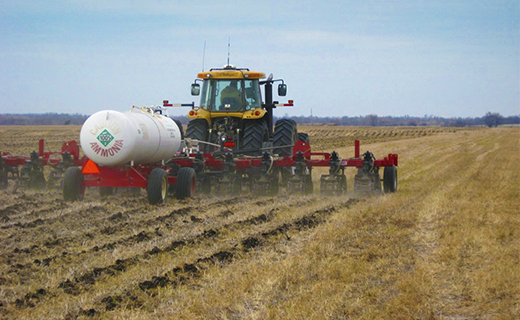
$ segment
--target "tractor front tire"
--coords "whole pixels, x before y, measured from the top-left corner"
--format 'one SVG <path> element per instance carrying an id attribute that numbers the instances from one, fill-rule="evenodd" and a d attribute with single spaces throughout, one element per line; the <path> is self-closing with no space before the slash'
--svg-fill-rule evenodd
<path id="1" fill-rule="evenodd" d="M 147 186 L 147 194 L 149 203 L 153 205 L 161 203 L 165 201 L 168 189 L 167 175 L 166 171 L 160 168 L 153 169 L 148 177 Z"/>
<path id="2" fill-rule="evenodd" d="M 85 187 L 81 186 L 84 180 L 84 177 L 79 167 L 70 167 L 64 172 L 63 187 L 63 196 L 65 201 L 73 201 L 82 200 L 84 195 Z"/>
<path id="3" fill-rule="evenodd" d="M 182 167 L 178 173 L 176 185 L 176 198 L 180 200 L 193 197 L 195 195 L 196 181 L 196 174 L 194 169 L 190 167 Z"/>

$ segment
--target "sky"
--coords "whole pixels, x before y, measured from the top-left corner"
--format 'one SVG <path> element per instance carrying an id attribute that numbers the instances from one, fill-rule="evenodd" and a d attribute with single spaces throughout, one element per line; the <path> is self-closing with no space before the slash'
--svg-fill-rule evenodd
<path id="1" fill-rule="evenodd" d="M 76 113 L 88 115 L 106 109 L 125 111 L 134 106 L 160 105 L 165 98 L 174 103 L 198 103 L 199 97 L 190 96 L 190 85 L 202 69 L 223 67 L 227 62 L 230 40 L 230 64 L 264 72 L 284 81 L 288 87 L 287 97 L 274 97 L 281 102 L 294 99 L 294 108 L 276 108 L 275 116 L 361 116 L 372 114 L 383 116 L 406 116 L 479 117 L 490 111 L 507 116 L 520 114 L 520 0 L 444 0 L 382 1 L 364 0 L 310 1 L 306 0 L 220 1 L 55 0 L 37 1 L 0 0 L 0 113 Z M 188 108 L 173 108 L 169 115 L 187 114 Z"/>

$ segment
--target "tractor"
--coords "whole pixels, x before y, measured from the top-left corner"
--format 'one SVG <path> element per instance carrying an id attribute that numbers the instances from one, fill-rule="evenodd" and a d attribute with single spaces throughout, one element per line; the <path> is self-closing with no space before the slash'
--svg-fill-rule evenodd
<path id="1" fill-rule="evenodd" d="M 203 143 L 199 146 L 199 150 L 206 152 L 219 151 L 232 151 L 237 154 L 260 156 L 263 150 L 268 150 L 273 153 L 281 156 L 292 155 L 292 147 L 299 138 L 308 140 L 308 136 L 304 134 L 298 135 L 295 121 L 290 119 L 280 119 L 273 127 L 273 109 L 282 106 L 292 106 L 292 100 L 285 104 L 280 104 L 273 100 L 273 82 L 281 82 L 278 86 L 278 96 L 285 96 L 288 88 L 282 79 L 274 80 L 272 74 L 266 78 L 265 73 L 254 71 L 244 68 L 237 68 L 231 65 L 227 65 L 222 68 L 210 69 L 210 71 L 198 73 L 197 78 L 191 86 L 191 95 L 200 96 L 200 104 L 197 108 L 193 103 L 187 116 L 191 119 L 187 127 L 186 138 L 193 139 Z M 261 86 L 264 86 L 264 99 L 262 102 Z M 202 86 L 197 82 L 202 82 Z"/>

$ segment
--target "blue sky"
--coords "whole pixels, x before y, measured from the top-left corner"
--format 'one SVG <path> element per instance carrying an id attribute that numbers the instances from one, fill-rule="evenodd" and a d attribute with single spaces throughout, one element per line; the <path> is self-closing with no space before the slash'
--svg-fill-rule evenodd
<path id="1" fill-rule="evenodd" d="M 226 63 L 228 37 L 231 41 L 230 62 L 237 66 L 274 74 L 274 78 L 283 78 L 288 86 L 288 96 L 277 100 L 293 99 L 296 107 L 276 110 L 276 115 L 309 115 L 324 116 L 394 115 L 460 117 L 484 115 L 487 111 L 498 112 L 505 116 L 520 114 L 520 2 L 516 0 L 434 1 L 305 1 L 186 1 L 86 0 L 10 1 L 0 0 L 0 113 L 43 113 L 47 112 L 91 114 L 102 109 L 127 110 L 132 106 L 159 105 L 164 98 L 174 102 L 199 101 L 190 95 L 189 87 L 202 67 L 203 46 L 206 41 L 204 68 L 221 67 Z M 186 114 L 188 109 L 173 109 L 169 114 Z"/>

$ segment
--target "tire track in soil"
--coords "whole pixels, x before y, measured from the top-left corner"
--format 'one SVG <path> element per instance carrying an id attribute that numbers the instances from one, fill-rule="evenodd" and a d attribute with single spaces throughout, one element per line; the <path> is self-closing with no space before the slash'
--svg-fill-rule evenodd
<path id="1" fill-rule="evenodd" d="M 56 289 L 60 289 L 67 294 L 78 295 L 82 292 L 87 291 L 99 279 L 104 276 L 113 276 L 140 262 L 143 258 L 145 259 L 163 252 L 170 252 L 199 242 L 219 235 L 225 230 L 245 225 L 256 225 L 268 222 L 275 216 L 276 209 L 271 209 L 267 212 L 244 220 L 240 220 L 229 223 L 217 228 L 213 228 L 207 229 L 190 238 L 182 240 L 174 240 L 161 249 L 156 247 L 141 254 L 125 259 L 116 260 L 114 264 L 101 268 L 95 267 L 71 280 L 69 279 L 61 282 Z M 41 297 L 51 298 L 60 294 L 41 288 L 33 292 L 27 293 L 23 296 L 15 299 L 12 303 L 18 308 L 34 307 L 39 302 Z M 164 217 L 168 217 L 177 211 L 192 210 L 214 206 L 216 202 L 218 206 L 223 205 L 223 201 L 219 200 L 199 207 L 183 207 L 175 210 L 170 214 L 157 217 L 149 220 L 163 221 Z M 153 240 L 149 234 L 143 233 L 139 233 L 117 241 L 117 243 L 124 243 L 130 240 L 133 244 L 148 240 Z M 228 205 L 225 210 L 222 210 L 213 217 L 218 223 L 218 219 L 233 214 Z M 40 261 L 33 263 L 40 266 L 48 266 L 51 261 L 60 257 L 60 254 Z M 274 204 L 277 198 L 272 199 L 264 199 L 251 203 L 254 205 L 263 206 L 269 203 Z M 316 198 L 303 199 L 299 198 L 294 201 L 297 205 L 305 205 L 316 201 Z M 223 200 L 226 204 L 242 202 L 243 198 L 239 198 L 229 201 Z M 14 271 L 23 269 L 26 266 L 16 265 Z M 94 247 L 90 252 L 99 250 L 99 248 Z M 196 223 L 201 222 L 192 219 L 192 223 Z"/>

